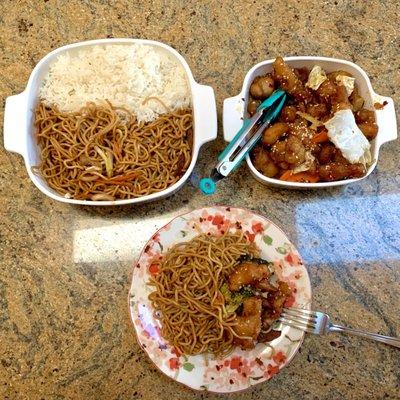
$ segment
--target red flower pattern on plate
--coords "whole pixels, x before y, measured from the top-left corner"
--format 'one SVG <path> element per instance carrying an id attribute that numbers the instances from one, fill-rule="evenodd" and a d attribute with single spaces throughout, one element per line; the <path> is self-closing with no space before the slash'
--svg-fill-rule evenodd
<path id="1" fill-rule="evenodd" d="M 290 253 L 286 255 L 284 259 L 288 262 L 291 266 L 296 267 L 300 265 L 301 265 L 301 261 L 298 255 L 297 256 L 294 252 L 290 252 Z"/>
<path id="2" fill-rule="evenodd" d="M 158 274 L 159 268 L 157 264 L 151 264 L 149 268 L 149 272 L 154 276 Z"/>
<path id="3" fill-rule="evenodd" d="M 269 378 L 275 375 L 279 372 L 279 367 L 275 365 L 269 364 L 268 365 L 265 374 L 265 376 L 269 377 Z"/>
<path id="4" fill-rule="evenodd" d="M 286 356 L 282 351 L 278 351 L 272 358 L 274 362 L 275 361 L 278 365 L 285 363 L 287 357 Z"/>
<path id="5" fill-rule="evenodd" d="M 175 347 L 174 346 L 171 350 L 171 353 L 175 354 L 178 358 L 179 357 L 181 356 L 181 352 Z"/>
<path id="6" fill-rule="evenodd" d="M 225 220 L 223 216 L 218 214 L 216 214 L 212 219 L 212 224 L 217 226 L 219 229 L 222 226 Z"/>
<path id="7" fill-rule="evenodd" d="M 180 362 L 178 357 L 173 357 L 168 360 L 169 364 L 169 368 L 172 370 L 174 370 L 179 369 L 180 365 Z"/>
<path id="8" fill-rule="evenodd" d="M 258 223 L 253 223 L 252 226 L 252 230 L 254 234 L 261 233 L 264 231 L 264 228 L 262 223 L 260 222 L 256 222 Z"/>

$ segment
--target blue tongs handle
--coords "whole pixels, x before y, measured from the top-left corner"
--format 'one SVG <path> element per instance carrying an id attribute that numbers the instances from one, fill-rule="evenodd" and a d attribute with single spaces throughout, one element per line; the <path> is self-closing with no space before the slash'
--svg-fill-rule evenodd
<path id="1" fill-rule="evenodd" d="M 214 194 L 216 187 L 216 183 L 238 167 L 242 161 L 257 142 L 266 128 L 279 114 L 283 106 L 286 99 L 286 93 L 282 90 L 276 90 L 273 94 L 259 105 L 254 116 L 244 121 L 242 127 L 231 141 L 218 157 L 219 162 L 213 171 L 210 178 L 203 178 L 200 182 L 200 188 L 204 194 Z"/>
<path id="2" fill-rule="evenodd" d="M 274 103 L 281 98 L 283 98 L 283 102 L 286 96 L 284 90 L 276 90 L 273 94 L 261 103 L 258 107 L 254 116 L 249 119 L 244 120 L 242 127 L 237 133 L 231 141 L 222 152 L 218 155 L 218 160 L 221 161 L 227 157 L 237 146 L 241 144 L 241 137 L 250 132 L 260 121 L 264 122 L 267 118 L 266 110 L 273 106 Z M 276 109 L 276 116 L 278 115 L 283 105 L 279 104 Z M 238 163 L 240 164 L 241 160 Z"/>

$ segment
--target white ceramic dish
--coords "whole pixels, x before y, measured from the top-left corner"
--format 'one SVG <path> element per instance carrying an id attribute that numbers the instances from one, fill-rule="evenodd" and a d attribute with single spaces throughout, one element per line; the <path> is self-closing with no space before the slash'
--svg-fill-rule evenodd
<path id="1" fill-rule="evenodd" d="M 249 168 L 254 177 L 263 184 L 292 189 L 313 188 L 323 188 L 343 185 L 355 182 L 365 178 L 373 171 L 377 164 L 380 148 L 382 144 L 397 139 L 397 134 L 396 117 L 393 100 L 389 97 L 380 96 L 374 92 L 367 74 L 357 65 L 351 62 L 332 58 L 305 56 L 283 58 L 293 68 L 307 67 L 311 69 L 316 64 L 321 66 L 325 71 L 330 72 L 337 70 L 343 70 L 352 74 L 355 78 L 359 88 L 361 96 L 365 99 L 365 107 L 375 111 L 377 124 L 379 129 L 377 137 L 371 143 L 372 147 L 373 163 L 368 169 L 366 175 L 361 178 L 331 182 L 307 183 L 288 182 L 266 177 L 258 171 L 257 171 L 248 155 L 246 159 Z M 224 137 L 227 142 L 231 141 L 236 133 L 242 127 L 243 119 L 248 115 L 245 111 L 247 107 L 249 88 L 252 82 L 255 77 L 272 71 L 273 58 L 259 63 L 250 69 L 245 77 L 241 91 L 237 96 L 225 99 L 223 109 L 223 117 Z M 375 110 L 373 105 L 378 102 L 382 104 L 387 103 L 383 109 L 379 110 Z"/>
<path id="2" fill-rule="evenodd" d="M 228 356 L 215 358 L 209 355 L 186 356 L 180 353 L 163 339 L 161 332 L 161 324 L 148 297 L 155 288 L 147 284 L 152 276 L 157 274 L 158 270 L 153 261 L 160 258 L 175 244 L 189 241 L 201 233 L 216 235 L 229 231 L 233 233 L 240 229 L 245 233 L 249 241 L 253 241 L 260 251 L 260 257 L 272 262 L 279 279 L 285 281 L 292 288 L 292 295 L 287 300 L 284 306 L 311 309 L 311 285 L 307 271 L 296 248 L 279 228 L 265 217 L 248 210 L 233 207 L 215 206 L 198 209 L 176 217 L 154 234 L 146 244 L 133 269 L 133 276 L 129 298 L 130 314 L 139 343 L 152 361 L 165 375 L 193 389 L 221 393 L 228 393 L 240 391 L 269 380 L 291 361 L 299 349 L 304 337 L 304 332 L 288 326 L 281 326 L 282 332 L 280 336 L 268 343 L 259 343 L 254 349 L 248 350 L 234 349 Z"/>
<path id="3" fill-rule="evenodd" d="M 142 203 L 162 198 L 170 195 L 180 189 L 190 175 L 196 163 L 200 147 L 207 142 L 213 140 L 217 137 L 217 118 L 214 92 L 211 87 L 201 85 L 196 82 L 186 61 L 177 51 L 165 44 L 156 41 L 136 39 L 102 39 L 76 43 L 59 48 L 46 55 L 36 66 L 30 76 L 26 89 L 20 94 L 8 97 L 6 101 L 4 123 L 4 147 L 8 150 L 19 154 L 23 156 L 29 176 L 38 189 L 48 196 L 56 200 L 67 203 L 85 205 L 117 205 Z M 194 122 L 194 139 L 191 163 L 187 171 L 178 182 L 163 191 L 138 198 L 112 201 L 94 201 L 69 199 L 60 195 L 50 188 L 44 180 L 32 173 L 31 167 L 38 164 L 39 158 L 38 148 L 34 137 L 33 112 L 38 101 L 39 88 L 48 71 L 50 64 L 61 54 L 67 52 L 74 52 L 89 46 L 113 44 L 134 44 L 134 43 L 154 46 L 163 49 L 174 56 L 183 67 L 186 72 L 191 91 Z"/>

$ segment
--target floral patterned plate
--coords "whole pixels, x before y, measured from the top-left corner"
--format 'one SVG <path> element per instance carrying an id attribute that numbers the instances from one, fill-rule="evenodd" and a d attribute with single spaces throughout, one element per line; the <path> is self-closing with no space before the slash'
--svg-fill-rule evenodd
<path id="1" fill-rule="evenodd" d="M 210 356 L 184 356 L 164 341 L 161 335 L 160 322 L 156 319 L 148 296 L 153 288 L 147 285 L 150 276 L 158 273 L 156 266 L 151 262 L 177 243 L 190 240 L 201 233 L 221 234 L 221 231 L 243 229 L 250 241 L 254 241 L 261 251 L 261 257 L 273 262 L 279 279 L 286 281 L 292 289 L 293 294 L 287 301 L 286 306 L 295 306 L 309 309 L 311 300 L 311 288 L 308 274 L 297 251 L 282 231 L 269 220 L 248 210 L 230 207 L 210 207 L 198 209 L 177 217 L 157 232 L 147 243 L 135 265 L 129 299 L 130 312 L 140 345 L 157 367 L 165 374 L 173 379 L 194 389 L 225 393 L 243 390 L 269 379 L 280 371 L 294 357 L 302 342 L 305 333 L 290 327 L 283 327 L 281 336 L 269 343 L 256 345 L 255 349 L 244 351 L 237 347 L 227 358 L 215 359 Z"/>

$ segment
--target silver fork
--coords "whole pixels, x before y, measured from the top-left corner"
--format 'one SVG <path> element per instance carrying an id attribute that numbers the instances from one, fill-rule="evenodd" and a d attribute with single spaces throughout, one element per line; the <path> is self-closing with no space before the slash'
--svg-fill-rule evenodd
<path id="1" fill-rule="evenodd" d="M 331 332 L 339 332 L 348 333 L 370 339 L 388 344 L 400 348 L 400 338 L 391 337 L 350 328 L 334 324 L 330 321 L 330 317 L 325 313 L 317 311 L 309 311 L 304 309 L 292 308 L 284 308 L 279 320 L 283 325 L 287 325 L 307 332 L 319 335 L 327 334 Z"/>

